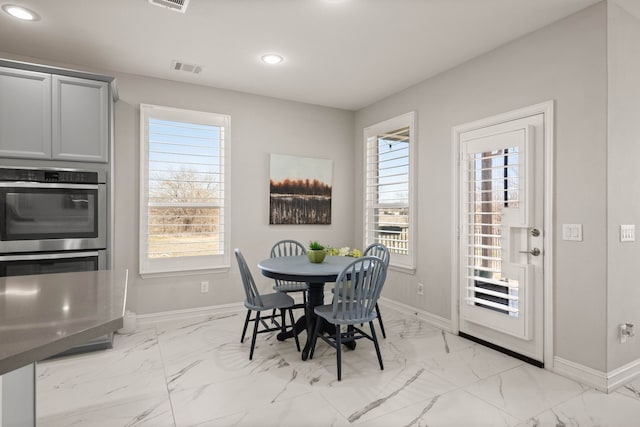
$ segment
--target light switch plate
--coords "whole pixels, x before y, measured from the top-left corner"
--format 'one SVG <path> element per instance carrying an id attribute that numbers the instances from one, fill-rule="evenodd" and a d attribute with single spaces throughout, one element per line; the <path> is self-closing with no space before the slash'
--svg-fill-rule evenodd
<path id="1" fill-rule="evenodd" d="M 582 234 L 582 224 L 562 224 L 562 239 L 566 241 L 583 241 Z"/>
<path id="2" fill-rule="evenodd" d="M 620 242 L 631 242 L 635 241 L 635 225 L 620 225 Z"/>

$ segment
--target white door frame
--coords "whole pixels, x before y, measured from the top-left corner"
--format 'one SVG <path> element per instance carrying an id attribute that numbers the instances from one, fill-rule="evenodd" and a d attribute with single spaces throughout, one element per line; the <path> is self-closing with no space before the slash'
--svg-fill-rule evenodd
<path id="1" fill-rule="evenodd" d="M 459 330 L 459 302 L 460 240 L 459 224 L 460 220 L 460 196 L 459 177 L 461 164 L 459 146 L 461 133 L 538 114 L 544 114 L 544 214 L 543 264 L 544 272 L 544 309 L 543 328 L 544 364 L 546 369 L 553 370 L 554 341 L 553 314 L 553 281 L 554 257 L 553 253 L 554 231 L 553 213 L 554 187 L 554 100 L 545 102 L 453 127 L 452 132 L 452 195 L 452 208 L 453 214 L 452 235 L 451 306 L 451 326 L 453 333 L 457 334 Z"/>

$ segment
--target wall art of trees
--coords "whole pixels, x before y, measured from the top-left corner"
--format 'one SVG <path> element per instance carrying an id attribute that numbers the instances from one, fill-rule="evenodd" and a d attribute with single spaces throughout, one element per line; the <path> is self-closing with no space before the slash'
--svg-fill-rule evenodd
<path id="1" fill-rule="evenodd" d="M 270 180 L 270 224 L 331 224 L 331 202 L 332 186 L 316 179 L 286 179 L 281 181 Z"/>

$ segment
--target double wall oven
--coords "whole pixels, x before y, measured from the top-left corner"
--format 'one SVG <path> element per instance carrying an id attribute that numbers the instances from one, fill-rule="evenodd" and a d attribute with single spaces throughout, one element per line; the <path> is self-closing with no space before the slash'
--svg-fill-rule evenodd
<path id="1" fill-rule="evenodd" d="M 107 268 L 107 206 L 106 173 L 97 171 L 45 168 L 16 168 L 0 167 L 0 276 L 7 276 L 99 270 Z M 103 348 L 111 344 L 111 337 L 102 337 L 88 345 L 86 349 Z"/>

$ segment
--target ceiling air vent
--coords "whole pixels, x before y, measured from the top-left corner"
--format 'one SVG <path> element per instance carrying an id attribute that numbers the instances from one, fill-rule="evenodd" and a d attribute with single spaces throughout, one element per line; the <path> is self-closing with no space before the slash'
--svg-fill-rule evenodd
<path id="1" fill-rule="evenodd" d="M 202 66 L 193 64 L 186 63 L 181 61 L 174 61 L 176 60 L 172 61 L 172 69 L 179 71 L 183 71 L 198 74 L 202 71 Z"/>
<path id="2" fill-rule="evenodd" d="M 172 10 L 178 12 L 185 13 L 190 0 L 148 0 L 149 3 L 154 5 Z"/>

